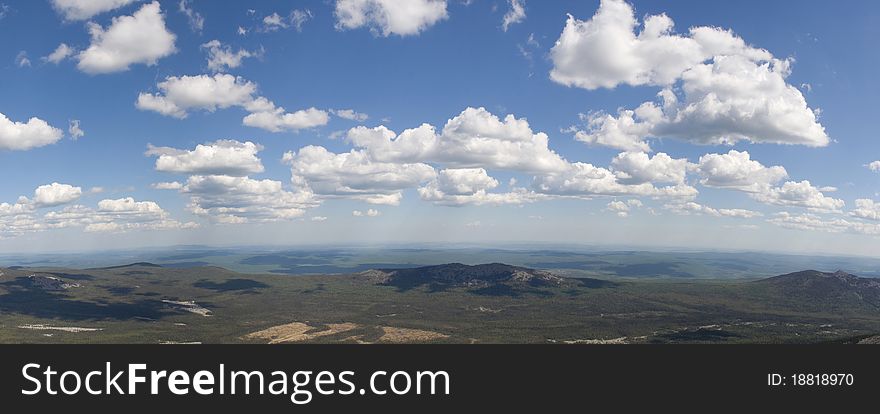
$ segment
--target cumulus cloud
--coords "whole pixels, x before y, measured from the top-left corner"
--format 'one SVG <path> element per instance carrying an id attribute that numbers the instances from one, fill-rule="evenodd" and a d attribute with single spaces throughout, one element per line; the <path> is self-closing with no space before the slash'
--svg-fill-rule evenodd
<path id="1" fill-rule="evenodd" d="M 374 35 L 387 37 L 391 35 L 405 36 L 416 35 L 448 17 L 446 0 L 411 0 L 407 1 L 387 0 L 337 0 L 335 8 L 336 26 L 338 30 L 347 30 L 367 27 Z"/>
<path id="2" fill-rule="evenodd" d="M 268 222 L 298 218 L 305 214 L 307 209 L 317 206 L 318 203 L 311 192 L 301 190 L 295 191 L 288 191 L 284 189 L 281 182 L 267 179 L 258 180 L 247 177 L 237 177 L 222 175 L 211 175 L 205 176 L 198 175 L 190 177 L 180 191 L 190 196 L 189 210 L 195 214 L 208 217 L 216 222 L 230 224 L 253 222 Z"/>
<path id="3" fill-rule="evenodd" d="M 82 192 L 81 187 L 76 187 L 66 184 L 61 184 L 54 182 L 50 184 L 37 187 L 34 192 L 33 202 L 35 206 L 40 208 L 47 207 L 51 207 L 69 203 L 81 198 Z"/>
<path id="4" fill-rule="evenodd" d="M 744 209 L 718 209 L 696 203 L 696 202 L 688 201 L 690 202 L 674 203 L 664 205 L 664 209 L 668 210 L 676 214 L 683 215 L 706 215 L 716 217 L 744 218 L 745 219 L 763 216 L 760 212 Z"/>
<path id="5" fill-rule="evenodd" d="M 693 27 L 686 36 L 673 33 L 673 21 L 664 14 L 645 17 L 640 33 L 635 31 L 639 24 L 630 5 L 622 0 L 603 0 L 598 11 L 590 20 L 582 21 L 570 16 L 562 33 L 551 53 L 554 64 L 550 79 L 565 85 L 589 89 L 613 88 L 621 84 L 661 86 L 660 103 L 647 102 L 635 110 L 622 109 L 615 115 L 600 112 L 585 116 L 586 129 L 573 128 L 578 139 L 589 143 L 627 150 L 647 150 L 647 138 L 676 138 L 699 144 L 733 144 L 740 141 L 762 143 L 825 146 L 831 141 L 817 118 L 817 112 L 809 108 L 801 91 L 786 81 L 791 69 L 791 60 L 780 60 L 764 49 L 754 48 L 729 31 L 713 27 Z"/>
<path id="6" fill-rule="evenodd" d="M 880 160 L 871 162 L 868 164 L 866 166 L 869 170 L 877 172 L 880 171 Z"/>
<path id="7" fill-rule="evenodd" d="M 218 40 L 213 40 L 200 46 L 208 52 L 208 69 L 215 72 L 220 72 L 240 67 L 244 59 L 258 56 L 260 52 L 253 52 L 243 49 L 233 51 L 231 47 L 223 44 Z"/>
<path id="8" fill-rule="evenodd" d="M 470 204 L 475 205 L 492 204 L 496 205 L 505 204 L 521 204 L 539 199 L 539 195 L 521 188 L 514 188 L 508 193 L 494 193 L 488 192 L 500 185 L 497 180 L 489 176 L 486 170 L 482 168 L 462 168 L 458 169 L 445 169 L 440 171 L 436 178 L 417 190 L 422 199 L 439 205 L 460 206 Z"/>
<path id="9" fill-rule="evenodd" d="M 82 196 L 82 188 L 56 182 L 35 188 L 33 199 L 21 196 L 15 204 L 0 203 L 0 238 L 19 236 L 26 233 L 45 231 L 65 228 L 80 227 L 89 232 L 120 232 L 133 230 L 185 229 L 199 227 L 195 222 L 184 223 L 171 219 L 169 214 L 153 201 L 137 201 L 131 197 L 101 200 L 96 209 L 77 204 L 71 204 Z M 42 214 L 40 210 L 63 206 L 60 210 L 52 210 Z M 94 194 L 98 192 L 94 187 L 90 192 Z"/>
<path id="10" fill-rule="evenodd" d="M 605 196 L 646 196 L 656 198 L 678 198 L 689 199 L 695 197 L 698 193 L 697 189 L 684 183 L 660 187 L 655 187 L 653 183 L 645 182 L 637 184 L 626 184 L 619 181 L 617 174 L 608 169 L 581 162 L 570 163 L 565 171 L 558 173 L 552 173 L 536 176 L 532 185 L 537 192 L 550 195 L 578 197 Z"/>
<path id="11" fill-rule="evenodd" d="M 664 153 L 658 153 L 652 157 L 645 153 L 637 152 L 623 152 L 612 160 L 612 168 L 620 182 L 626 184 L 639 184 L 649 182 L 679 184 L 684 183 L 688 165 L 687 159 L 675 159 Z"/>
<path id="12" fill-rule="evenodd" d="M 635 110 L 621 109 L 616 116 L 601 112 L 596 112 L 578 115 L 586 127 L 586 130 L 581 130 L 574 126 L 569 129 L 574 135 L 576 140 L 592 145 L 597 145 L 627 151 L 651 151 L 650 145 L 644 139 L 650 132 L 651 124 L 647 122 L 640 122 L 636 120 L 651 119 L 658 120 L 662 117 L 655 106 L 649 103 L 642 105 Z"/>
<path id="13" fill-rule="evenodd" d="M 352 215 L 356 217 L 376 217 L 380 215 L 381 213 L 377 210 L 373 209 L 369 209 L 365 211 L 357 210 L 352 211 Z"/>
<path id="14" fill-rule="evenodd" d="M 785 228 L 809 231 L 820 231 L 832 233 L 839 233 L 846 232 L 860 234 L 875 235 L 880 235 L 880 225 L 847 220 L 839 218 L 830 219 L 824 218 L 818 215 L 809 213 L 797 215 L 786 212 L 781 212 L 776 214 L 771 218 L 767 220 L 770 223 Z"/>
<path id="15" fill-rule="evenodd" d="M 173 181 L 175 182 L 161 182 L 152 184 L 151 187 L 158 190 L 179 190 L 183 188 L 183 184 L 179 182 Z"/>
<path id="16" fill-rule="evenodd" d="M 167 147 L 158 147 L 150 146 L 145 155 L 150 156 L 156 156 L 155 170 L 181 174 L 202 175 L 219 175 L 242 176 L 264 172 L 264 167 L 256 154 L 264 148 L 252 142 L 241 142 L 233 140 L 219 140 L 212 143 L 197 145 L 194 150 L 183 150 Z"/>
<path id="17" fill-rule="evenodd" d="M 615 213 L 618 217 L 625 218 L 629 216 L 630 206 L 626 203 L 622 201 L 617 200 L 613 200 L 607 204 L 606 209 L 611 212 Z"/>
<path id="18" fill-rule="evenodd" d="M 732 189 L 747 192 L 754 199 L 767 204 L 783 206 L 794 206 L 807 208 L 816 211 L 839 211 L 845 204 L 843 200 L 825 196 L 823 192 L 837 191 L 834 187 L 817 188 L 808 181 L 787 181 L 780 185 L 776 184 L 789 177 L 786 169 L 780 166 L 767 167 L 755 160 L 751 160 L 749 152 L 732 150 L 725 154 L 707 154 L 700 157 L 699 162 L 690 167 L 701 177 L 700 182 L 703 186 Z"/>
<path id="19" fill-rule="evenodd" d="M 786 170 L 781 166 L 766 167 L 759 162 L 751 159 L 747 151 L 730 150 L 727 154 L 718 154 L 714 153 L 701 156 L 698 163 L 694 167 L 695 171 L 702 177 L 700 183 L 708 187 L 727 188 L 750 192 L 758 192 L 765 191 L 778 182 L 788 177 Z"/>
<path id="20" fill-rule="evenodd" d="M 190 110 L 204 110 L 209 112 L 234 106 L 244 106 L 252 102 L 257 88 L 256 84 L 239 77 L 227 74 L 218 74 L 211 76 L 207 75 L 189 76 L 170 76 L 157 84 L 160 94 L 140 93 L 136 105 L 140 110 L 151 110 L 167 116 L 179 118 L 185 118 Z"/>
<path id="21" fill-rule="evenodd" d="M 288 112 L 282 107 L 276 107 L 272 104 L 268 110 L 263 110 L 249 114 L 243 120 L 243 125 L 264 129 L 272 132 L 291 131 L 312 128 L 325 125 L 329 122 L 329 116 L 327 112 L 313 107 L 293 112 Z"/>
<path id="22" fill-rule="evenodd" d="M 47 56 L 41 58 L 46 62 L 52 63 L 54 64 L 58 64 L 62 61 L 73 55 L 76 51 L 65 43 L 61 43 L 54 51 Z"/>
<path id="23" fill-rule="evenodd" d="M 91 40 L 91 45 L 77 56 L 79 69 L 90 74 L 99 74 L 126 71 L 134 64 L 154 65 L 162 58 L 174 54 L 176 36 L 167 29 L 159 3 L 155 1 L 143 6 L 131 16 L 114 17 L 111 23 L 106 29 L 95 23 L 88 23 Z"/>
<path id="24" fill-rule="evenodd" d="M 849 213 L 851 216 L 871 220 L 880 221 L 880 203 L 874 201 L 870 199 L 857 199 L 854 204 L 856 208 Z"/>
<path id="25" fill-rule="evenodd" d="M 314 108 L 310 108 L 289 113 L 283 107 L 279 107 L 264 97 L 256 96 L 257 85 L 240 77 L 220 73 L 215 75 L 179 76 L 171 76 L 156 85 L 160 92 L 155 94 L 143 92 L 139 94 L 136 104 L 137 108 L 156 112 L 164 115 L 182 119 L 187 117 L 191 110 L 202 110 L 210 112 L 235 106 L 250 112 L 242 121 L 244 125 L 263 129 L 274 132 L 293 131 L 325 125 L 329 122 L 329 114 L 325 111 Z"/>
<path id="26" fill-rule="evenodd" d="M 341 118 L 354 121 L 361 122 L 365 121 L 370 117 L 366 114 L 357 112 L 351 109 L 335 109 L 330 112 Z"/>
<path id="27" fill-rule="evenodd" d="M 697 190 L 684 182 L 687 160 L 675 160 L 665 154 L 658 154 L 652 158 L 647 155 L 623 154 L 615 163 L 614 171 L 584 163 L 570 163 L 549 148 L 549 139 L 545 133 L 532 131 L 527 120 L 508 115 L 502 119 L 481 108 L 468 108 L 447 122 L 439 133 L 435 127 L 429 124 L 406 130 L 398 134 L 383 126 L 373 128 L 356 127 L 349 130 L 345 138 L 355 146 L 359 155 L 375 162 L 398 165 L 406 163 L 426 163 L 443 165 L 450 170 L 470 171 L 471 176 L 482 170 L 493 169 L 532 174 L 534 178 L 530 189 L 517 188 L 507 193 L 491 193 L 485 190 L 472 194 L 455 194 L 441 188 L 444 176 L 431 181 L 419 189 L 421 197 L 441 204 L 458 205 L 468 203 L 480 204 L 493 203 L 521 203 L 554 196 L 571 197 L 634 195 L 657 197 L 690 198 L 697 194 Z M 652 181 L 673 184 L 662 188 L 654 186 Z"/>
<path id="28" fill-rule="evenodd" d="M 135 2 L 140 0 L 51 0 L 54 9 L 67 21 L 77 21 L 86 20 L 99 14 L 114 10 Z"/>
<path id="29" fill-rule="evenodd" d="M 52 144 L 57 142 L 63 137 L 63 131 L 50 125 L 45 121 L 36 117 L 32 117 L 25 123 L 11 120 L 2 113 L 0 113 L 0 150 L 27 150 Z"/>
<path id="30" fill-rule="evenodd" d="M 170 214 L 153 201 L 137 201 L 131 197 L 101 200 L 98 204 L 98 209 L 93 209 L 79 205 L 70 206 L 58 211 L 47 212 L 42 219 L 47 229 L 52 229 L 74 227 L 83 227 L 85 232 L 124 232 L 134 230 L 157 230 L 190 229 L 198 227 L 198 223 L 192 222 L 184 223 L 170 218 Z"/>
<path id="31" fill-rule="evenodd" d="M 363 148 L 375 159 L 382 161 L 397 162 L 439 162 L 461 167 L 481 167 L 530 172 L 562 171 L 567 168 L 566 161 L 548 147 L 549 139 L 545 133 L 532 131 L 527 120 L 508 115 L 502 120 L 485 109 L 469 107 L 446 123 L 441 133 L 437 134 L 433 126 L 426 124 L 414 129 L 407 129 L 398 135 L 383 126 L 374 128 L 358 127 L 349 131 L 347 137 L 356 147 Z"/>
<path id="32" fill-rule="evenodd" d="M 846 203 L 842 200 L 826 196 L 817 188 L 812 185 L 808 180 L 797 182 L 791 181 L 785 182 L 781 187 L 774 187 L 762 192 L 750 194 L 757 200 L 765 203 L 783 206 L 794 206 L 807 208 L 814 211 L 829 212 L 836 212 L 841 210 Z"/>
<path id="33" fill-rule="evenodd" d="M 508 0 L 510 8 L 505 14 L 502 21 L 502 29 L 506 32 L 511 24 L 519 23 L 525 20 L 526 16 L 524 5 L 524 0 Z"/>
<path id="34" fill-rule="evenodd" d="M 570 15 L 562 32 L 551 52 L 554 67 L 551 73 L 551 79 L 564 85 L 581 87 L 587 89 L 612 88 L 620 84 L 638 85 L 670 85 L 680 78 L 684 72 L 717 55 L 742 55 L 757 60 L 769 60 L 773 56 L 765 50 L 753 48 L 731 32 L 716 27 L 693 27 L 687 37 L 673 33 L 674 21 L 665 14 L 646 16 L 642 24 L 642 31 L 635 33 L 640 23 L 636 20 L 633 8 L 623 0 L 602 0 L 596 13 L 590 20 L 582 21 Z"/>
<path id="35" fill-rule="evenodd" d="M 289 152 L 284 155 L 283 161 L 291 166 L 293 184 L 325 197 L 343 197 L 361 200 L 374 204 L 398 205 L 402 196 L 402 190 L 415 187 L 422 183 L 434 178 L 436 174 L 434 168 L 424 163 L 395 163 L 378 161 L 370 158 L 366 152 L 355 150 L 345 153 L 332 153 L 323 147 L 310 145 L 302 148 L 296 152 Z"/>

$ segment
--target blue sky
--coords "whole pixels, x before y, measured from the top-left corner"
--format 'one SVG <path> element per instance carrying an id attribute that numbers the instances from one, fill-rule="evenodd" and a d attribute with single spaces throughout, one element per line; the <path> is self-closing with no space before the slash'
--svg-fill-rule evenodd
<path id="1" fill-rule="evenodd" d="M 843 7 L 825 2 L 735 2 L 587 1 L 417 0 L 404 12 L 399 3 L 378 0 L 214 2 L 210 1 L 62 0 L 0 2 L 0 247 L 4 251 L 74 250 L 183 244 L 273 244 L 423 242 L 541 242 L 862 254 L 876 254 L 880 229 L 880 162 L 880 144 L 872 127 L 878 91 L 876 78 L 879 5 L 855 1 Z M 429 123 L 417 140 L 406 141 L 404 131 Z M 676 97 L 674 103 L 657 96 L 663 90 Z M 82 137 L 70 130 L 72 120 L 78 121 Z"/>

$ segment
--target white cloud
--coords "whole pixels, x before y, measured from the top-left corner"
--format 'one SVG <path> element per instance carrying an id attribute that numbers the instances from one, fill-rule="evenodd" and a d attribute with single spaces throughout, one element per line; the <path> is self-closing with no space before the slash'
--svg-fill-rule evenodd
<path id="1" fill-rule="evenodd" d="M 876 161 L 873 161 L 866 165 L 866 167 L 872 171 L 878 172 L 879 170 L 880 172 L 880 160 Z"/>
<path id="2" fill-rule="evenodd" d="M 301 32 L 304 24 L 309 20 L 313 18 L 312 12 L 308 9 L 303 10 L 295 9 L 290 13 L 290 20 L 293 25 L 298 32 Z"/>
<path id="3" fill-rule="evenodd" d="M 551 52 L 554 67 L 551 73 L 551 79 L 561 84 L 589 89 L 612 88 L 620 84 L 639 85 L 671 85 L 687 70 L 716 55 L 742 54 L 757 59 L 768 59 L 772 57 L 767 51 L 750 47 L 732 33 L 719 28 L 707 27 L 695 27 L 690 30 L 690 36 L 681 36 L 673 33 L 674 21 L 664 14 L 647 16 L 644 20 L 641 32 L 635 32 L 639 24 L 630 5 L 623 0 L 602 0 L 596 14 L 589 20 L 583 22 L 570 15 L 562 32 Z"/>
<path id="4" fill-rule="evenodd" d="M 80 120 L 70 120 L 69 123 L 68 132 L 72 140 L 76 140 L 84 136 L 85 132 L 81 128 L 80 124 Z"/>
<path id="5" fill-rule="evenodd" d="M 438 189 L 448 194 L 459 195 L 472 194 L 478 191 L 492 189 L 498 186 L 499 182 L 495 179 L 489 176 L 485 169 L 481 168 L 466 168 L 462 169 L 445 169 L 439 172 L 437 179 Z"/>
<path id="6" fill-rule="evenodd" d="M 159 3 L 155 1 L 143 6 L 131 16 L 114 17 L 110 26 L 105 29 L 96 23 L 88 23 L 91 39 L 91 45 L 78 55 L 78 68 L 86 73 L 97 74 L 125 71 L 133 64 L 155 65 L 159 59 L 170 55 L 176 51 L 175 46 L 176 36 L 167 29 Z"/>
<path id="7" fill-rule="evenodd" d="M 356 210 L 352 211 L 352 215 L 356 217 L 376 217 L 382 214 L 377 210 L 373 209 L 369 209 L 365 211 Z"/>
<path id="8" fill-rule="evenodd" d="M 502 25 L 503 31 L 507 31 L 510 25 L 513 24 L 519 23 L 525 20 L 526 16 L 524 5 L 524 0 L 508 0 L 511 9 L 507 11 L 503 17 Z"/>
<path id="9" fill-rule="evenodd" d="M 61 139 L 63 135 L 63 131 L 50 125 L 44 120 L 34 117 L 31 118 L 25 123 L 10 120 L 4 114 L 0 113 L 0 150 L 27 150 L 48 145 L 55 143 Z"/>
<path id="10" fill-rule="evenodd" d="M 469 204 L 477 205 L 490 204 L 521 204 L 534 201 L 540 196 L 521 188 L 514 188 L 508 193 L 492 193 L 488 192 L 500 185 L 497 180 L 489 176 L 486 170 L 482 168 L 462 168 L 460 169 L 447 169 L 441 170 L 436 178 L 418 190 L 420 197 L 426 201 L 431 201 L 438 205 L 459 206 Z"/>
<path id="11" fill-rule="evenodd" d="M 274 132 L 293 131 L 325 125 L 329 122 L 329 114 L 325 111 L 314 108 L 310 108 L 289 113 L 282 107 L 277 107 L 272 101 L 256 95 L 257 85 L 242 78 L 227 74 L 219 73 L 214 75 L 180 76 L 171 76 L 156 85 L 161 92 L 154 94 L 141 92 L 135 105 L 142 110 L 148 110 L 181 119 L 187 117 L 190 110 L 204 110 L 210 112 L 235 106 L 243 108 L 250 113 L 242 121 L 244 125 L 260 128 Z"/>
<path id="12" fill-rule="evenodd" d="M 856 209 L 852 210 L 849 214 L 854 217 L 871 220 L 880 221 L 880 203 L 874 201 L 870 199 L 857 199 L 855 202 Z"/>
<path id="13" fill-rule="evenodd" d="M 842 209 L 845 204 L 843 200 L 825 196 L 819 189 L 814 187 L 808 180 L 797 182 L 789 181 L 778 187 L 771 188 L 762 192 L 750 194 L 757 200 L 765 203 L 783 206 L 795 206 L 807 208 L 814 211 L 831 212 L 836 212 Z"/>
<path id="14" fill-rule="evenodd" d="M 29 67 L 31 66 L 31 62 L 26 51 L 20 51 L 16 56 L 14 61 L 16 65 L 17 66 L 21 68 L 25 67 Z"/>
<path id="15" fill-rule="evenodd" d="M 242 176 L 263 172 L 264 168 L 257 154 L 263 147 L 252 142 L 241 142 L 233 140 L 219 140 L 212 143 L 197 145 L 194 150 L 183 150 L 167 147 L 156 147 L 150 146 L 145 155 L 150 156 L 157 156 L 155 167 L 157 171 L 185 174 L 200 175 L 219 175 Z"/>
<path id="16" fill-rule="evenodd" d="M 351 109 L 335 109 L 330 112 L 341 118 L 354 121 L 361 122 L 365 121 L 370 117 L 366 114 L 357 112 Z"/>
<path id="17" fill-rule="evenodd" d="M 270 15 L 264 17 L 263 21 L 265 29 L 269 31 L 276 30 L 280 28 L 284 28 L 288 27 L 286 22 L 277 12 Z"/>
<path id="18" fill-rule="evenodd" d="M 652 157 L 622 154 L 614 171 L 584 163 L 570 163 L 549 148 L 549 139 L 546 134 L 533 132 L 526 120 L 508 114 L 503 120 L 481 108 L 468 108 L 447 122 L 439 134 L 433 126 L 426 124 L 397 134 L 383 126 L 374 128 L 358 127 L 350 129 L 346 138 L 370 160 L 383 163 L 430 163 L 458 169 L 498 169 L 535 175 L 531 190 L 519 189 L 503 194 L 490 193 L 456 196 L 440 189 L 440 181 L 433 181 L 418 190 L 422 198 L 445 204 L 480 203 L 520 203 L 550 196 L 588 197 L 596 195 L 638 195 L 656 197 L 691 198 L 697 194 L 696 189 L 686 184 L 684 180 L 687 164 L 686 160 L 675 160 L 663 153 Z M 649 180 L 674 184 L 666 187 L 655 187 Z"/>
<path id="19" fill-rule="evenodd" d="M 626 202 L 615 200 L 608 203 L 606 207 L 607 210 L 616 214 L 619 217 L 624 218 L 629 217 L 630 207 Z"/>
<path id="20" fill-rule="evenodd" d="M 707 154 L 700 157 L 698 164 L 694 165 L 694 169 L 701 177 L 701 184 L 710 187 L 727 188 L 750 192 L 758 192 L 765 191 L 771 186 L 788 177 L 786 170 L 780 166 L 766 167 L 759 162 L 751 159 L 747 151 L 730 150 L 727 154 Z"/>
<path id="21" fill-rule="evenodd" d="M 687 159 L 674 159 L 664 153 L 659 153 L 651 157 L 647 153 L 635 152 L 623 152 L 612 160 L 612 169 L 620 182 L 626 184 L 639 184 L 649 182 L 679 184 L 684 183 L 688 165 Z"/>
<path id="22" fill-rule="evenodd" d="M 621 109 L 618 113 L 617 117 L 603 112 L 596 112 L 588 114 L 580 114 L 580 118 L 585 124 L 588 130 L 580 130 L 576 127 L 572 127 L 568 130 L 575 132 L 575 139 L 591 145 L 597 145 L 627 151 L 651 151 L 650 146 L 644 141 L 644 137 L 649 134 L 652 124 L 638 121 L 648 118 L 656 120 L 661 116 L 653 105 L 644 104 L 635 110 Z"/>
<path id="23" fill-rule="evenodd" d="M 566 161 L 548 147 L 549 137 L 543 133 L 533 133 L 526 119 L 518 119 L 509 114 L 502 120 L 482 108 L 469 108 L 446 123 L 441 134 L 437 135 L 432 125 L 424 124 L 417 128 L 405 130 L 399 136 L 383 126 L 373 128 L 357 127 L 349 131 L 348 138 L 356 147 L 364 148 L 375 160 L 393 162 L 442 162 L 458 167 L 479 167 L 532 172 L 562 171 L 568 167 Z"/>
<path id="24" fill-rule="evenodd" d="M 785 228 L 810 231 L 820 231 L 832 233 L 839 233 L 846 232 L 860 234 L 875 235 L 880 235 L 880 225 L 850 221 L 838 218 L 832 219 L 826 219 L 814 214 L 807 214 L 795 215 L 788 212 L 776 213 L 773 218 L 766 220 L 770 223 Z"/>
<path id="25" fill-rule="evenodd" d="M 133 198 L 129 197 L 114 200 L 110 199 L 101 200 L 98 204 L 98 211 L 104 212 L 121 213 L 155 213 L 162 210 L 157 203 L 151 201 L 137 202 Z"/>
<path id="26" fill-rule="evenodd" d="M 289 28 L 290 26 L 294 27 L 297 32 L 301 32 L 304 24 L 313 18 L 312 12 L 308 9 L 293 9 L 288 16 L 283 16 L 275 12 L 262 18 L 262 26 L 258 29 L 264 32 L 271 32 Z"/>
<path id="27" fill-rule="evenodd" d="M 310 221 L 317 222 L 322 222 L 328 220 L 328 217 L 324 216 L 314 216 L 310 218 Z"/>
<path id="28" fill-rule="evenodd" d="M 31 213 L 33 210 L 33 204 L 29 202 L 26 198 L 21 198 L 14 204 L 5 203 L 0 203 L 0 217 L 6 217 L 27 214 Z"/>
<path id="29" fill-rule="evenodd" d="M 81 198 L 82 192 L 81 187 L 76 187 L 66 184 L 61 184 L 54 182 L 50 184 L 37 187 L 34 192 L 33 204 L 37 207 L 51 207 L 69 203 Z"/>
<path id="30" fill-rule="evenodd" d="M 65 20 L 74 21 L 86 20 L 96 15 L 106 12 L 111 11 L 135 2 L 140 0 L 51 0 L 56 11 L 63 16 Z"/>
<path id="31" fill-rule="evenodd" d="M 182 223 L 170 218 L 169 214 L 152 201 L 137 201 L 129 197 L 114 200 L 110 199 L 99 201 L 97 210 L 81 205 L 68 205 L 59 210 L 48 211 L 42 215 L 37 215 L 37 209 L 56 207 L 72 203 L 82 196 L 82 188 L 65 184 L 53 183 L 35 188 L 33 200 L 21 196 L 15 204 L 0 203 L 0 237 L 17 236 L 27 233 L 74 227 L 83 227 L 86 232 L 110 231 L 115 232 L 134 230 L 184 229 L 199 227 L 197 223 Z M 96 194 L 101 190 L 94 187 L 89 193 Z"/>
<path id="32" fill-rule="evenodd" d="M 637 184 L 625 184 L 620 182 L 616 174 L 608 169 L 581 162 L 570 163 L 566 170 L 560 173 L 550 173 L 536 176 L 532 185 L 535 190 L 540 193 L 550 195 L 578 197 L 603 196 L 622 196 L 627 195 L 660 198 L 678 198 L 687 199 L 695 197 L 698 193 L 695 188 L 683 183 L 662 187 L 657 187 L 648 182 Z"/>
<path id="33" fill-rule="evenodd" d="M 663 14 L 645 17 L 642 32 L 634 32 L 638 25 L 631 6 L 622 0 L 603 0 L 595 16 L 587 22 L 570 17 L 562 34 L 551 52 L 554 63 L 550 78 L 562 84 L 590 89 L 615 87 L 620 84 L 662 86 L 660 106 L 649 101 L 634 111 L 622 110 L 615 116 L 600 112 L 587 117 L 587 130 L 577 131 L 576 137 L 585 142 L 627 150 L 646 150 L 648 138 L 675 138 L 698 144 L 731 144 L 741 141 L 763 143 L 825 146 L 831 141 L 818 121 L 816 111 L 809 108 L 800 90 L 786 82 L 792 61 L 776 59 L 768 51 L 751 47 L 729 31 L 712 27 L 693 27 L 687 36 L 673 34 L 673 21 Z"/>
<path id="34" fill-rule="evenodd" d="M 208 52 L 208 69 L 215 72 L 220 72 L 240 67 L 244 59 L 258 56 L 260 52 L 253 52 L 243 49 L 234 52 L 231 47 L 223 44 L 218 40 L 213 40 L 200 46 Z"/>
<path id="35" fill-rule="evenodd" d="M 312 128 L 325 125 L 329 122 L 329 116 L 327 112 L 313 107 L 289 113 L 282 107 L 274 107 L 274 104 L 271 109 L 252 113 L 246 116 L 243 120 L 243 125 L 264 129 L 272 132 L 291 131 Z"/>
<path id="36" fill-rule="evenodd" d="M 179 190 L 183 188 L 183 184 L 179 182 L 173 181 L 175 182 L 161 182 L 152 184 L 151 187 L 158 190 Z"/>
<path id="37" fill-rule="evenodd" d="M 718 209 L 696 203 L 696 202 L 673 203 L 664 205 L 664 209 L 671 211 L 676 214 L 683 215 L 706 215 L 716 217 L 727 217 L 748 219 L 763 216 L 761 212 L 743 209 Z"/>
<path id="38" fill-rule="evenodd" d="M 61 43 L 54 51 L 47 56 L 43 57 L 42 59 L 47 62 L 55 64 L 58 64 L 62 61 L 73 55 L 76 51 L 65 43 Z"/>
<path id="39" fill-rule="evenodd" d="M 184 14 L 187 18 L 189 22 L 191 29 L 195 32 L 201 32 L 203 29 L 205 20 L 203 16 L 199 13 L 192 9 L 190 5 L 188 0 L 180 0 L 179 5 L 179 11 Z"/>
<path id="40" fill-rule="evenodd" d="M 284 189 L 281 182 L 267 179 L 258 180 L 247 177 L 236 177 L 221 175 L 197 176 L 190 177 L 180 192 L 190 196 L 189 210 L 195 214 L 208 217 L 217 222 L 231 224 L 250 222 L 268 222 L 294 219 L 302 216 L 308 208 L 316 207 L 318 203 L 311 192 L 301 190 L 295 191 L 288 191 Z"/>
<path id="41" fill-rule="evenodd" d="M 171 219 L 169 214 L 153 201 L 137 201 L 130 197 L 118 199 L 107 199 L 99 201 L 97 210 L 79 205 L 70 206 L 58 211 L 49 212 L 44 215 L 43 220 L 46 229 L 53 229 L 73 227 L 83 227 L 85 232 L 124 232 L 134 230 L 156 230 L 189 229 L 198 227 L 198 223 L 190 222 L 184 223 Z"/>
<path id="42" fill-rule="evenodd" d="M 216 74 L 212 76 L 207 75 L 189 76 L 171 76 L 158 83 L 159 94 L 140 93 L 137 102 L 137 108 L 144 110 L 150 110 L 169 116 L 184 118 L 188 115 L 188 111 L 196 109 L 211 112 L 233 106 L 245 106 L 254 100 L 253 96 L 257 88 L 256 84 L 235 76 L 227 74 Z"/>
<path id="43" fill-rule="evenodd" d="M 395 163 L 376 161 L 372 159 L 363 151 L 353 150 L 347 153 L 332 153 L 323 147 L 310 145 L 302 148 L 297 152 L 289 152 L 284 155 L 284 162 L 291 166 L 292 180 L 295 186 L 308 189 L 319 195 L 333 197 L 343 197 L 361 200 L 374 204 L 398 205 L 402 196 L 401 190 L 412 188 L 435 177 L 436 173 L 430 165 L 419 163 Z"/>
<path id="44" fill-rule="evenodd" d="M 390 0 L 337 0 L 335 8 L 336 26 L 338 30 L 346 30 L 367 27 L 376 35 L 387 37 L 391 35 L 405 36 L 416 35 L 448 17 L 446 0 L 410 0 L 406 1 Z"/>

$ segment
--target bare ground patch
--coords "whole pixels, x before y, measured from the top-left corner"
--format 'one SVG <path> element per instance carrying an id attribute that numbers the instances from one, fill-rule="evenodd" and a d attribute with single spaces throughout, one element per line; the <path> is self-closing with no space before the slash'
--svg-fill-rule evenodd
<path id="1" fill-rule="evenodd" d="M 300 322 L 293 322 L 288 324 L 280 325 L 272 327 L 245 335 L 243 338 L 248 339 L 255 339 L 268 340 L 269 344 L 301 342 L 345 332 L 357 329 L 359 325 L 352 323 L 347 323 L 327 324 L 325 330 L 315 330 L 319 328 Z"/>
<path id="2" fill-rule="evenodd" d="M 378 340 L 379 343 L 399 343 L 428 342 L 440 339 L 448 338 L 449 336 L 438 332 L 416 329 L 395 327 L 385 326 L 379 327 L 383 333 Z"/>

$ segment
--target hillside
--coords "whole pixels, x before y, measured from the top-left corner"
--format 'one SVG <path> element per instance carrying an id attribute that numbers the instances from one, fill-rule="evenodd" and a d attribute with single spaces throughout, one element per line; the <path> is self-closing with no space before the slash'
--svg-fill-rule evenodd
<path id="1" fill-rule="evenodd" d="M 772 292 L 792 298 L 815 301 L 819 304 L 823 303 L 835 305 L 840 305 L 854 303 L 862 303 L 880 309 L 880 279 L 872 278 L 863 278 L 841 271 L 831 273 L 812 270 L 806 270 L 764 279 L 752 283 L 764 287 Z"/>
<path id="2" fill-rule="evenodd" d="M 548 272 L 521 267 L 498 263 L 474 265 L 467 265 L 459 263 L 429 266 L 406 269 L 386 269 L 370 270 L 360 273 L 378 284 L 398 287 L 403 290 L 423 286 L 438 288 L 456 287 L 485 288 L 499 285 L 540 287 L 551 286 L 559 286 L 563 284 L 564 279 Z"/>

